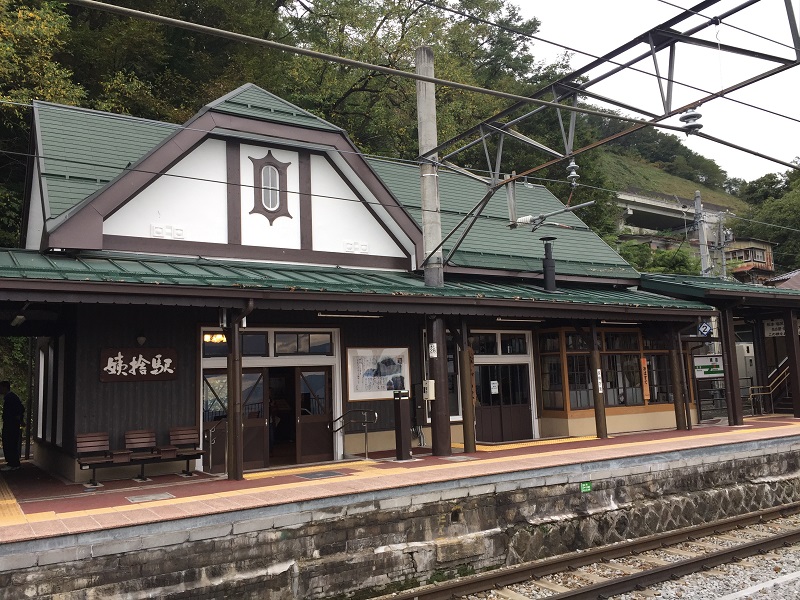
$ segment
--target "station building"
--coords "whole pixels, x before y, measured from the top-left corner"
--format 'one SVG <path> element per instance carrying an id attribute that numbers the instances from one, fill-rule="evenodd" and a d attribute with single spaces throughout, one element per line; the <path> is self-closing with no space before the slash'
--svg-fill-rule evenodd
<path id="1" fill-rule="evenodd" d="M 126 430 L 153 430 L 163 445 L 172 426 L 197 427 L 206 453 L 196 468 L 224 472 L 237 451 L 244 470 L 338 460 L 350 455 L 396 449 L 400 426 L 413 428 L 416 444 L 468 444 L 464 415 L 474 412 L 474 436 L 479 444 L 684 427 L 698 420 L 690 381 L 692 362 L 681 336 L 720 315 L 728 304 L 709 302 L 702 293 L 684 293 L 680 282 L 643 278 L 571 212 L 533 232 L 510 228 L 505 201 L 492 201 L 454 252 L 452 240 L 445 245 L 444 287 L 424 285 L 419 165 L 363 155 L 339 128 L 249 83 L 213 102 L 182 126 L 37 101 L 33 109 L 32 156 L 24 216 L 23 248 L 0 251 L 0 333 L 38 338 L 34 434 L 36 463 L 73 481 L 85 478 L 75 458 L 75 439 L 81 433 L 108 432 L 112 447 L 123 447 Z M 438 170 L 443 233 L 456 229 L 486 192 L 487 183 L 466 173 Z M 544 186 L 514 183 L 519 214 L 543 215 L 564 207 Z M 544 236 L 553 249 L 556 287 L 544 286 Z M 397 405 L 394 391 L 409 390 L 410 403 Z M 436 400 L 424 400 L 425 381 L 433 381 Z M 434 373 L 433 357 L 447 366 Z"/>

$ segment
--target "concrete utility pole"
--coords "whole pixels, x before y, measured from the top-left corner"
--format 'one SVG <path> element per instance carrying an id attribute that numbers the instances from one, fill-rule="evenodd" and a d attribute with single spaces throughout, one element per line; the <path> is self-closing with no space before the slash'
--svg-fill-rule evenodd
<path id="1" fill-rule="evenodd" d="M 441 227 L 440 205 L 437 168 L 435 163 L 438 159 L 438 155 L 432 155 L 429 160 L 423 161 L 420 167 L 421 175 L 421 194 L 424 254 L 426 258 L 442 241 Z M 424 154 L 438 145 L 435 87 L 433 83 L 416 81 L 417 97 L 419 155 Z M 438 249 L 426 264 L 424 269 L 425 285 L 432 287 L 443 287 L 443 257 L 442 250 Z M 416 49 L 416 74 L 434 77 L 433 54 L 432 48 L 423 46 Z"/>
<path id="2" fill-rule="evenodd" d="M 700 191 L 695 191 L 695 224 L 697 225 L 699 246 L 701 262 L 701 272 L 702 276 L 707 277 L 711 275 L 711 267 L 708 247 L 705 226 L 705 217 L 703 211 Z"/>
<path id="3" fill-rule="evenodd" d="M 432 452 L 436 456 L 446 456 L 452 454 L 447 379 L 447 360 L 446 329 L 443 317 L 430 314 L 428 322 L 428 352 L 430 377 L 434 380 L 435 398 L 431 405 Z M 426 258 L 433 252 L 424 268 L 424 283 L 430 287 L 444 287 L 442 249 L 432 252 L 440 245 L 442 238 L 437 167 L 435 163 L 439 157 L 433 155 L 421 164 L 421 194 L 424 254 Z M 435 84 L 417 81 L 418 138 L 420 156 L 433 149 L 438 145 L 436 113 Z M 416 50 L 416 69 L 418 74 L 433 77 L 434 73 L 432 48 L 422 46 Z"/>

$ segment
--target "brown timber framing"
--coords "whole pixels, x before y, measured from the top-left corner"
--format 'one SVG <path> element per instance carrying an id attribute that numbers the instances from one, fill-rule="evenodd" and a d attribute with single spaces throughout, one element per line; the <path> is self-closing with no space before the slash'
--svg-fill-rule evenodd
<path id="1" fill-rule="evenodd" d="M 192 120 L 106 186 L 57 219 L 55 226 L 47 231 L 45 246 L 51 248 L 105 249 L 106 236 L 101 235 L 103 221 L 139 193 L 157 180 L 167 170 L 208 137 L 224 137 L 224 130 L 264 136 L 284 140 L 284 144 L 296 146 L 305 144 L 316 147 L 326 146 L 339 153 L 358 178 L 366 183 L 380 204 L 389 211 L 404 233 L 418 249 L 422 246 L 420 228 L 406 210 L 391 194 L 369 165 L 363 160 L 345 133 L 309 129 L 214 112 L 212 107 L 207 107 Z M 182 255 L 191 250 L 185 246 Z M 237 247 L 238 254 L 243 247 Z"/>

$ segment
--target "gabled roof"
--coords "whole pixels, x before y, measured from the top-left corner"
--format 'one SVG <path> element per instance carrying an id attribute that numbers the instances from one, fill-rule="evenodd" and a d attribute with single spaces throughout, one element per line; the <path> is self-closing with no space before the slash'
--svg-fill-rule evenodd
<path id="1" fill-rule="evenodd" d="M 207 110 L 273 122 L 331 131 L 342 131 L 342 129 L 291 103 L 267 91 L 252 83 L 248 83 L 205 106 Z"/>
<path id="2" fill-rule="evenodd" d="M 547 292 L 538 286 L 518 281 L 456 276 L 447 277 L 443 288 L 425 287 L 423 276 L 413 273 L 286 265 L 106 252 L 83 252 L 71 256 L 64 253 L 46 254 L 29 250 L 0 250 L 0 288 L 12 289 L 21 295 L 52 294 L 63 300 L 65 292 L 75 292 L 78 282 L 83 293 L 95 295 L 95 301 L 114 302 L 113 294 L 122 294 L 131 302 L 134 296 L 147 297 L 143 302 L 164 303 L 164 296 L 186 298 L 213 298 L 212 305 L 218 305 L 221 296 L 229 299 L 245 297 L 273 299 L 278 291 L 299 301 L 301 292 L 324 294 L 328 300 L 337 298 L 344 302 L 361 301 L 402 303 L 404 311 L 412 312 L 410 304 L 438 302 L 495 310 L 499 307 L 518 311 L 551 310 L 566 307 L 586 306 L 593 310 L 665 316 L 665 311 L 675 311 L 675 316 L 685 316 L 714 309 L 699 302 L 681 300 L 626 288 L 622 289 L 579 287 L 565 287 L 557 292 Z"/>
<path id="3" fill-rule="evenodd" d="M 180 129 L 178 125 L 45 102 L 34 101 L 34 113 L 37 130 L 41 173 L 46 186 L 49 213 L 46 217 L 55 218 L 73 207 L 117 177 L 129 166 L 139 160 L 156 146 Z"/>
<path id="4" fill-rule="evenodd" d="M 638 279 L 638 273 L 615 251 L 590 229 L 572 212 L 557 215 L 532 234 L 526 225 L 510 230 L 506 192 L 502 190 L 492 198 L 452 259 L 452 264 L 459 267 L 511 271 L 541 272 L 544 248 L 540 238 L 544 236 L 555 236 L 554 253 L 557 275 Z M 441 168 L 439 172 L 439 183 L 442 229 L 443 237 L 452 230 L 474 207 L 488 190 L 487 185 L 470 177 Z M 421 224 L 422 216 L 419 177 L 419 167 L 413 164 L 370 158 L 370 164 L 412 216 Z M 516 184 L 517 216 L 546 214 L 564 208 L 563 204 L 542 185 Z M 461 229 L 444 246 L 445 257 L 459 236 Z"/>
<path id="5" fill-rule="evenodd" d="M 183 126 L 46 103 L 36 103 L 36 123 L 40 154 L 44 156 L 42 165 L 48 233 L 52 234 L 50 247 L 77 248 L 102 248 L 97 225 L 127 195 L 153 181 L 165 166 L 158 153 L 176 158 L 214 130 L 247 135 L 248 130 L 281 131 L 281 135 L 303 135 L 305 143 L 336 138 L 336 146 L 347 161 L 361 160 L 342 130 L 250 83 L 211 103 Z M 490 202 L 450 262 L 455 270 L 520 274 L 542 272 L 543 245 L 538 238 L 555 234 L 556 271 L 562 277 L 634 281 L 639 274 L 572 213 L 562 213 L 532 234 L 527 227 L 509 230 L 505 191 L 500 191 Z M 376 158 L 367 160 L 370 167 L 380 178 L 390 193 L 382 192 L 393 204 L 395 197 L 408 213 L 396 216 L 409 222 L 404 227 L 420 228 L 422 217 L 418 166 Z M 450 232 L 486 193 L 486 184 L 462 174 L 440 169 L 440 186 L 443 234 Z M 549 213 L 564 207 L 559 200 L 542 186 L 517 184 L 518 215 Z M 455 234 L 443 248 L 447 255 L 459 236 Z M 82 211 L 82 220 L 72 218 Z"/>

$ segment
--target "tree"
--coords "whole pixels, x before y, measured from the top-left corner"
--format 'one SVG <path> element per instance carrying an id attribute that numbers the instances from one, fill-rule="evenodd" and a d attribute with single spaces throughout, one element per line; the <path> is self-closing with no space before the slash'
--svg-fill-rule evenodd
<path id="1" fill-rule="evenodd" d="M 746 203 L 756 206 L 760 205 L 769 199 L 779 199 L 789 190 L 788 185 L 787 176 L 776 173 L 768 173 L 761 177 L 745 184 L 741 187 L 740 196 Z"/>
<path id="2" fill-rule="evenodd" d="M 69 104 L 80 104 L 85 98 L 84 89 L 72 81 L 70 71 L 57 62 L 54 57 L 65 45 L 64 35 L 68 27 L 68 19 L 55 2 L 13 2 L 9 0 L 0 0 L 0 150 L 8 160 L 0 162 L 0 246 L 18 246 L 20 214 L 26 164 L 25 154 L 28 149 L 28 118 L 31 100 L 37 99 Z"/>
<path id="3" fill-rule="evenodd" d="M 628 240 L 619 245 L 619 253 L 624 258 L 635 268 L 641 272 L 680 274 L 699 275 L 701 270 L 700 259 L 689 250 L 680 246 L 672 250 L 654 250 L 647 244 Z"/>
<path id="4" fill-rule="evenodd" d="M 769 241 L 777 244 L 774 256 L 776 265 L 786 270 L 792 270 L 800 268 L 800 237 L 797 232 L 800 231 L 800 188 L 795 188 L 779 198 L 768 198 L 761 203 L 754 205 L 739 219 L 732 220 L 731 226 L 737 238 L 755 238 Z"/>

